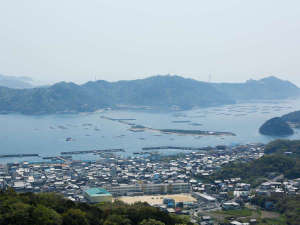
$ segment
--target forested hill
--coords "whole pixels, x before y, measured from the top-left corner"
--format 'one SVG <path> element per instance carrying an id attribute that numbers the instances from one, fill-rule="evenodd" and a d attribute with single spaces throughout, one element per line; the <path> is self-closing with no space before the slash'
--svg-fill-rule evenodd
<path id="1" fill-rule="evenodd" d="M 90 204 L 70 201 L 65 199 L 59 195 L 52 193 L 41 193 L 37 194 L 29 193 L 24 193 L 18 194 L 9 189 L 7 192 L 0 192 L 0 224 L 11 225 L 101 225 L 99 224 L 108 225 L 174 225 L 178 224 L 185 225 L 194 225 L 187 220 L 187 218 L 169 214 L 166 213 L 157 208 L 152 207 L 145 203 L 137 203 L 130 205 L 117 201 L 113 203 L 108 203 Z"/>
<path id="2" fill-rule="evenodd" d="M 271 119 L 267 121 L 261 126 L 259 130 L 262 134 L 266 135 L 275 136 L 285 136 L 294 134 L 294 132 L 292 128 L 300 128 L 300 111 L 295 111 L 282 116 L 283 117 L 276 117 Z"/>
<path id="3" fill-rule="evenodd" d="M 236 162 L 230 163 L 214 174 L 210 178 L 213 182 L 213 180 L 222 179 L 220 180 L 228 179 L 234 177 L 239 177 L 245 182 L 250 183 L 255 186 L 260 184 L 268 178 L 270 174 L 276 174 L 278 175 L 283 174 L 285 178 L 292 179 L 300 178 L 300 140 L 294 140 L 292 141 L 288 140 L 277 140 L 269 143 L 265 148 L 265 155 L 259 159 L 255 160 L 245 163 Z M 289 152 L 289 155 L 284 153 Z"/>
<path id="4" fill-rule="evenodd" d="M 283 140 L 276 140 L 269 143 L 265 148 L 265 153 L 268 154 L 279 154 L 283 155 L 286 151 L 287 152 L 291 153 L 293 158 L 299 158 L 300 160 L 300 140 L 285 140 L 281 139 Z M 299 173 L 300 175 L 300 171 L 299 169 Z"/>
<path id="5" fill-rule="evenodd" d="M 218 90 L 230 97 L 236 100 L 245 100 L 266 99 L 282 99 L 291 97 L 299 95 L 299 88 L 291 82 L 287 81 L 281 80 L 273 76 L 269 76 L 260 80 L 249 80 L 244 83 L 222 83 L 214 85 Z"/>
<path id="6" fill-rule="evenodd" d="M 292 112 L 282 116 L 281 118 L 285 121 L 291 124 L 295 127 L 300 127 L 300 111 L 294 111 L 296 112 Z"/>
<path id="7" fill-rule="evenodd" d="M 298 96 L 300 92 L 296 86 L 289 82 L 280 80 L 273 77 L 267 78 L 257 81 L 251 81 L 240 84 L 219 84 L 202 82 L 191 79 L 187 79 L 177 76 L 156 76 L 138 80 L 113 82 L 101 81 L 89 82 L 82 85 L 63 82 L 55 84 L 49 87 L 18 90 L 4 87 L 0 87 L 0 113 L 6 113 L 15 112 L 27 114 L 43 114 L 67 112 L 88 112 L 107 107 L 132 106 L 149 106 L 155 109 L 169 109 L 175 106 L 185 109 L 189 109 L 193 107 L 201 107 L 214 106 L 234 103 L 239 100 L 278 99 Z"/>
<path id="8" fill-rule="evenodd" d="M 269 120 L 262 125 L 259 130 L 260 133 L 265 135 L 274 136 L 285 136 L 294 134 L 294 132 L 293 130 L 286 121 L 279 117 L 276 117 Z"/>

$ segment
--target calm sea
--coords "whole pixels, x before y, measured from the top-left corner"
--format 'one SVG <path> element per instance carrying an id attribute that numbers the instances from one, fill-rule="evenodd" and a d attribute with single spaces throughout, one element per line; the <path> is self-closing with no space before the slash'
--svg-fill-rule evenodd
<path id="1" fill-rule="evenodd" d="M 126 152 L 122 155 L 129 155 L 135 152 L 140 152 L 142 147 L 159 146 L 165 145 L 194 147 L 213 146 L 222 144 L 231 145 L 262 142 L 266 143 L 277 137 L 267 137 L 259 134 L 258 130 L 261 124 L 272 117 L 279 116 L 296 110 L 300 110 L 300 99 L 297 100 L 274 101 L 262 102 L 244 103 L 211 108 L 197 109 L 186 111 L 159 113 L 140 111 L 106 111 L 94 113 L 86 113 L 74 115 L 63 115 L 29 116 L 12 114 L 10 115 L 0 115 L 0 144 L 1 142 L 0 154 L 33 153 L 37 153 L 43 156 L 53 156 L 58 155 L 63 151 L 70 151 L 100 149 L 123 148 Z M 129 122 L 155 128 L 192 129 L 214 131 L 226 131 L 233 132 L 238 136 L 230 137 L 202 137 L 162 134 L 148 131 L 144 132 L 132 132 L 128 130 L 129 126 L 113 121 L 102 119 L 101 116 L 106 116 L 118 119 L 136 119 Z M 39 161 L 39 158 L 6 158 L 0 160 L 0 162 L 15 162 L 23 160 L 34 161 Z M 80 155 L 75 157 L 82 159 L 95 158 L 95 155 Z M 295 135 L 288 137 L 291 139 L 300 139 L 300 133 L 296 129 Z M 67 142 L 66 137 L 71 137 L 72 141 Z M 165 153 L 172 153 L 176 150 L 169 150 Z"/>

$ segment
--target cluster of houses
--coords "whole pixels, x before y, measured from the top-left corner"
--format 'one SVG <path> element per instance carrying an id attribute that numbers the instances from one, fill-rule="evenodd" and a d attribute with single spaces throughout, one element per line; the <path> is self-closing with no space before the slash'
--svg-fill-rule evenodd
<path id="1" fill-rule="evenodd" d="M 281 178 L 280 178 L 275 181 L 268 181 L 261 184 L 255 191 L 257 195 L 273 197 L 281 197 L 285 195 L 296 195 L 300 190 L 300 178 L 295 179 L 291 180 L 284 180 Z"/>
<path id="2" fill-rule="evenodd" d="M 59 192 L 70 200 L 95 202 L 101 199 L 108 201 L 119 196 L 133 196 L 190 193 L 198 202 L 192 207 L 190 213 L 195 212 L 195 207 L 200 211 L 240 209 L 250 199 L 254 191 L 258 194 L 264 195 L 296 194 L 300 187 L 300 179 L 280 182 L 271 181 L 264 183 L 254 190 L 249 184 L 242 182 L 240 178 L 233 178 L 225 180 L 217 180 L 210 182 L 199 179 L 211 175 L 225 165 L 233 161 L 245 162 L 263 157 L 264 146 L 260 144 L 250 144 L 231 148 L 225 146 L 207 151 L 197 151 L 171 157 L 165 157 L 153 152 L 148 155 L 140 155 L 128 157 L 123 157 L 108 153 L 99 154 L 95 155 L 95 160 L 89 161 L 66 159 L 53 161 L 8 163 L 0 166 L 0 187 L 3 189 L 11 187 L 20 192 Z M 170 198 L 166 203 L 166 207 L 170 205 L 177 205 Z M 204 218 L 200 224 L 210 224 L 211 220 Z"/>
<path id="3" fill-rule="evenodd" d="M 235 160 L 246 161 L 260 157 L 263 151 L 261 145 L 247 145 L 228 149 L 222 148 L 214 150 L 194 152 L 169 160 L 159 157 L 153 153 L 148 156 L 136 156 L 126 158 L 112 154 L 98 154 L 93 161 L 83 161 L 68 159 L 57 160 L 55 161 L 8 163 L 0 166 L 0 185 L 2 188 L 11 187 L 18 191 L 45 192 L 55 191 L 60 193 L 73 200 L 83 200 L 82 190 L 86 189 L 86 187 L 101 187 L 111 192 L 114 196 L 168 193 L 205 192 L 209 193 L 213 190 L 213 186 L 203 184 L 196 179 L 197 175 L 208 176 L 225 164 Z M 230 183 L 228 188 L 231 188 Z"/>

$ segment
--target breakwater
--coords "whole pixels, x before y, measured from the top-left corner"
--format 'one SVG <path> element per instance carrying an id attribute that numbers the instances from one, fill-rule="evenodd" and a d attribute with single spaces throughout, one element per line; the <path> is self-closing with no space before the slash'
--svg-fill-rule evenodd
<path id="1" fill-rule="evenodd" d="M 133 132 L 140 132 L 149 131 L 158 132 L 166 134 L 188 135 L 205 136 L 236 136 L 236 134 L 231 132 L 213 131 L 194 130 L 176 129 L 157 129 L 137 124 L 127 122 L 127 120 L 135 120 L 133 119 L 116 119 L 109 117 L 105 116 L 101 116 L 102 119 L 106 119 L 112 121 L 118 122 L 127 125 L 132 126 L 128 129 Z M 185 123 L 190 121 L 187 120 L 185 121 L 179 121 Z"/>
<path id="2" fill-rule="evenodd" d="M 18 158 L 25 157 L 39 157 L 39 154 L 3 154 L 5 155 L 0 155 L 0 158 L 9 158 L 20 157 Z"/>
<path id="3" fill-rule="evenodd" d="M 119 152 L 125 152 L 125 150 L 123 149 L 105 149 L 101 150 L 92 150 L 78 151 L 62 152 L 61 151 L 61 155 L 67 155 L 82 154 L 100 153 L 104 153 Z"/>
<path id="4" fill-rule="evenodd" d="M 51 161 L 59 160 L 63 160 L 72 159 L 72 156 L 47 156 L 49 157 L 44 157 L 41 159 L 48 160 L 53 160 Z"/>
<path id="5" fill-rule="evenodd" d="M 207 146 L 209 147 L 199 147 L 201 148 L 193 147 L 187 147 L 171 146 L 160 146 L 156 147 L 145 147 L 141 149 L 144 151 L 161 150 L 171 149 L 180 150 L 184 150 L 201 151 L 211 150 L 214 148 Z"/>
<path id="6" fill-rule="evenodd" d="M 231 132 L 227 132 L 211 131 L 193 130 L 174 129 L 159 129 L 160 132 L 170 134 L 174 134 L 191 135 L 203 135 L 210 136 L 208 135 L 217 136 L 223 135 L 228 136 L 235 136 L 237 135 Z"/>

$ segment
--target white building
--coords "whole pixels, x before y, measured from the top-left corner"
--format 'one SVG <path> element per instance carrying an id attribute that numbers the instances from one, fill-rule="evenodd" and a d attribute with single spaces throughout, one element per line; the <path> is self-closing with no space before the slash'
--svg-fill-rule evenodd
<path id="1" fill-rule="evenodd" d="M 186 183 L 177 183 L 157 184 L 146 184 L 140 183 L 142 184 L 130 185 L 109 186 L 105 187 L 109 192 L 116 196 L 132 195 L 147 194 L 170 194 L 185 193 L 189 193 L 190 191 L 190 184 Z"/>

